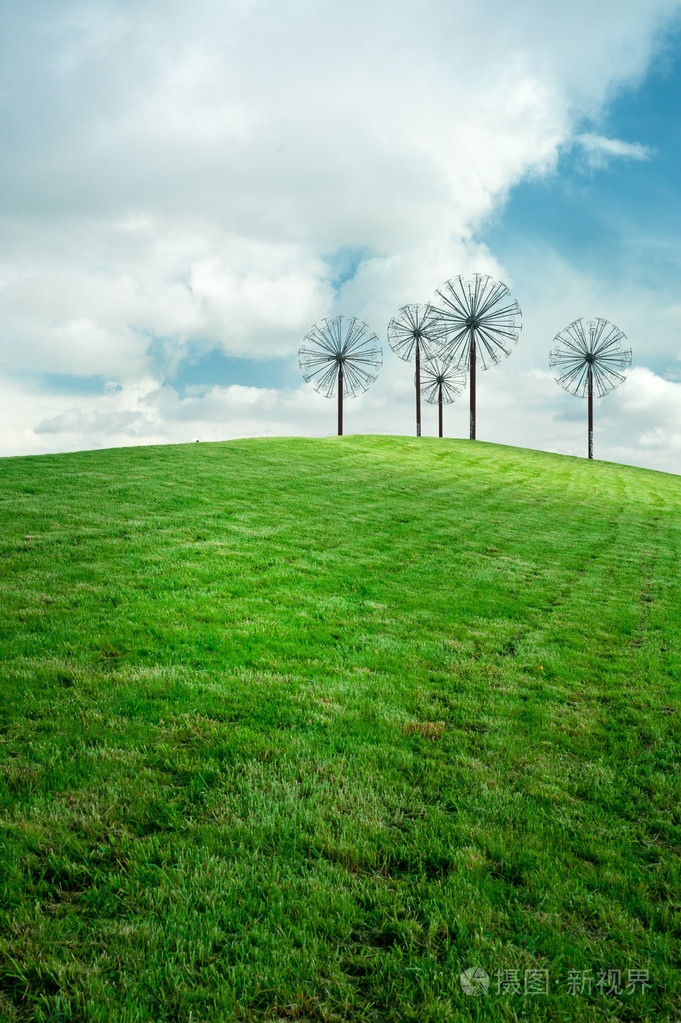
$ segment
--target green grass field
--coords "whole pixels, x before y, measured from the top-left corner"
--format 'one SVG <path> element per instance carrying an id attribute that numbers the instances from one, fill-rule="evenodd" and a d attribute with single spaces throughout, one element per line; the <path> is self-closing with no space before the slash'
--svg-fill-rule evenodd
<path id="1" fill-rule="evenodd" d="M 478 442 L 374 437 L 345 437 L 137 448 L 0 461 L 2 694 L 0 713 L 0 1018 L 4 1021 L 415 1021 L 681 1021 L 681 869 L 679 697 L 681 686 L 681 477 Z M 474 966 L 490 974 L 487 994 L 466 994 L 459 975 Z"/>

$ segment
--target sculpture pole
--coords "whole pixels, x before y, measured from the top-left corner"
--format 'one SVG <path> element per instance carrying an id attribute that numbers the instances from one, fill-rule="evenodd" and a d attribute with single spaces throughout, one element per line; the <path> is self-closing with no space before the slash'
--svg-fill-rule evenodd
<path id="1" fill-rule="evenodd" d="M 470 439 L 476 439 L 476 341 L 474 329 L 471 333 L 470 350 L 470 426 Z"/>
<path id="2" fill-rule="evenodd" d="M 421 437 L 421 395 L 420 372 L 420 347 L 418 338 L 417 337 L 415 351 L 415 360 L 416 372 L 415 376 L 416 388 L 416 436 Z"/>
<path id="3" fill-rule="evenodd" d="M 589 362 L 588 369 L 588 458 L 593 460 L 593 371 L 592 364 Z"/>

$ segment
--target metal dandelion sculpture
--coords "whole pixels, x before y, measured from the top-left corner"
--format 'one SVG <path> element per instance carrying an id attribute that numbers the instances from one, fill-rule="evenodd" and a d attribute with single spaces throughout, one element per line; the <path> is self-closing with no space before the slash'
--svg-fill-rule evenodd
<path id="1" fill-rule="evenodd" d="M 522 314 L 518 303 L 511 299 L 508 287 L 487 275 L 475 274 L 472 280 L 465 280 L 461 275 L 449 280 L 436 292 L 431 305 L 437 310 L 444 336 L 439 354 L 442 359 L 468 371 L 470 378 L 470 439 L 476 438 L 476 368 L 479 363 L 484 371 L 508 356 L 519 338 Z"/>
<path id="2" fill-rule="evenodd" d="M 421 392 L 426 401 L 431 404 L 438 404 L 439 418 L 439 437 L 443 437 L 443 404 L 453 402 L 463 391 L 466 380 L 466 372 L 448 363 L 444 363 L 438 358 L 432 358 L 425 363 L 423 373 Z"/>
<path id="3" fill-rule="evenodd" d="M 416 414 L 416 437 L 421 436 L 421 356 L 429 359 L 434 356 L 442 339 L 443 325 L 438 313 L 428 305 L 410 304 L 402 307 L 390 321 L 387 332 L 389 344 L 395 353 L 406 362 L 415 357 Z"/>
<path id="4" fill-rule="evenodd" d="M 581 319 L 577 319 L 557 334 L 553 341 L 557 343 L 550 353 L 549 362 L 551 368 L 559 369 L 560 375 L 555 378 L 565 390 L 574 395 L 588 398 L 588 458 L 593 459 L 593 398 L 603 396 L 613 390 L 625 380 L 622 371 L 631 365 L 632 357 L 631 349 L 622 347 L 621 341 L 627 341 L 624 333 L 616 326 L 602 317 L 586 323 Z"/>
<path id="5" fill-rule="evenodd" d="M 313 326 L 305 336 L 299 351 L 299 364 L 306 382 L 311 382 L 315 390 L 327 397 L 338 396 L 338 435 L 343 435 L 343 399 L 365 391 L 376 378 L 382 363 L 382 350 L 377 336 L 367 324 L 354 317 L 338 316 L 324 320 Z"/>

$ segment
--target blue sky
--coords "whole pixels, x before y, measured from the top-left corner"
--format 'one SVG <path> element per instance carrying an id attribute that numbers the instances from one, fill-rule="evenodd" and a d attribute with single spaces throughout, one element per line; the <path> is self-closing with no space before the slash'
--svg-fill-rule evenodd
<path id="1" fill-rule="evenodd" d="M 681 160 L 681 35 L 673 33 L 665 46 L 662 60 L 655 62 L 642 82 L 625 89 L 604 107 L 595 123 L 584 122 L 584 131 L 641 145 L 650 154 L 644 159 L 623 158 L 589 162 L 589 155 L 577 144 L 560 155 L 555 173 L 518 184 L 491 227 L 481 232 L 483 238 L 500 259 L 511 262 L 519 238 L 525 248 L 548 243 L 565 259 L 580 264 L 595 276 L 612 281 L 623 276 L 654 287 L 662 277 L 669 286 L 676 286 L 681 268 L 681 200 L 679 178 Z"/>
<path id="2" fill-rule="evenodd" d="M 585 408 L 556 386 L 547 362 L 554 335 L 574 318 L 603 316 L 621 326 L 633 350 L 633 365 L 621 389 L 596 404 L 596 456 L 678 473 L 681 462 L 681 203 L 677 178 L 681 157 L 681 4 L 672 0 L 606 0 L 597 7 L 580 0 L 563 9 L 540 0 L 453 2 L 291 0 L 285 11 L 273 0 L 197 1 L 190 10 L 180 0 L 30 1 L 0 8 L 0 234 L 0 455 L 261 435 L 324 435 L 334 431 L 334 410 L 301 379 L 296 352 L 311 323 L 338 313 L 364 318 L 384 341 L 384 365 L 374 386 L 345 410 L 348 432 L 407 433 L 413 421 L 413 372 L 391 352 L 384 337 L 388 320 L 406 302 L 427 302 L 447 277 L 483 272 L 506 281 L 523 309 L 523 332 L 514 353 L 478 381 L 478 437 L 584 456 Z M 467 436 L 467 393 L 446 411 L 446 433 Z M 436 432 L 436 410 L 426 410 L 425 433 Z"/>

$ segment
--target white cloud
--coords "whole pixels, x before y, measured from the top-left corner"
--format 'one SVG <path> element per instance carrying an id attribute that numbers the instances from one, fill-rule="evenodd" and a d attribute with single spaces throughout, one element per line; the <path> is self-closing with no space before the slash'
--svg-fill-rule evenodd
<path id="1" fill-rule="evenodd" d="M 630 159 L 639 161 L 651 159 L 654 154 L 653 149 L 640 143 L 631 143 L 590 133 L 582 133 L 575 136 L 575 142 L 582 148 L 586 155 L 587 163 L 593 168 L 604 168 L 614 158 Z"/>

